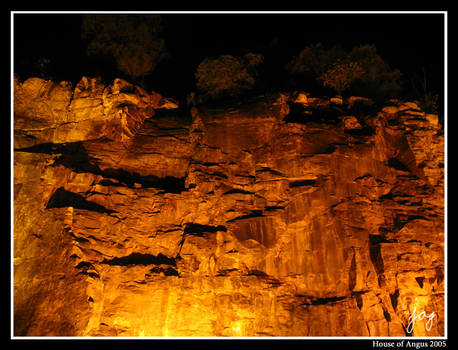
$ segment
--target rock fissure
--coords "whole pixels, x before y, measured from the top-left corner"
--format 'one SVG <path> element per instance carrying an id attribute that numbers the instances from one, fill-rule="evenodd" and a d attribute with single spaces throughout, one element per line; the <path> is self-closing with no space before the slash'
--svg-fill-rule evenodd
<path id="1" fill-rule="evenodd" d="M 99 263 L 104 264 L 121 266 L 140 265 L 165 265 L 176 266 L 176 262 L 175 258 L 170 258 L 165 256 L 161 254 L 156 255 L 139 253 L 133 253 L 126 256 L 119 257 L 115 257 L 111 259 L 105 259 Z"/>
<path id="2" fill-rule="evenodd" d="M 88 200 L 82 195 L 68 191 L 62 188 L 58 188 L 52 195 L 49 200 L 46 206 L 47 209 L 54 208 L 59 208 L 72 207 L 76 209 L 83 209 L 96 212 L 109 214 L 117 212 L 111 209 L 106 208 L 102 205 Z"/>

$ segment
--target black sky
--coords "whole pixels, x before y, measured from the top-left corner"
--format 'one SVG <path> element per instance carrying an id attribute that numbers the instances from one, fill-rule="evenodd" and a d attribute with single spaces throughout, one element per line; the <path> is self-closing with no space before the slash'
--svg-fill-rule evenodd
<path id="1" fill-rule="evenodd" d="M 260 52 L 269 58 L 273 76 L 280 73 L 286 63 L 308 45 L 319 42 L 328 46 L 338 44 L 348 48 L 363 44 L 374 44 L 380 56 L 393 68 L 400 69 L 407 80 L 419 75 L 423 67 L 427 73 L 430 89 L 437 93 L 442 93 L 444 72 L 444 14 L 349 14 L 345 13 L 335 14 L 214 14 L 181 13 L 177 14 L 162 14 L 165 40 L 169 55 L 147 79 L 148 88 L 173 96 L 180 97 L 194 88 L 194 73 L 197 66 L 205 57 L 226 54 L 242 54 L 248 52 Z M 14 18 L 14 70 L 22 80 L 36 73 L 36 62 L 41 57 L 50 57 L 52 62 L 53 78 L 78 82 L 82 75 L 100 75 L 108 80 L 119 74 L 108 63 L 96 64 L 85 56 L 85 45 L 81 40 L 81 14 L 29 14 L 15 13 Z"/>

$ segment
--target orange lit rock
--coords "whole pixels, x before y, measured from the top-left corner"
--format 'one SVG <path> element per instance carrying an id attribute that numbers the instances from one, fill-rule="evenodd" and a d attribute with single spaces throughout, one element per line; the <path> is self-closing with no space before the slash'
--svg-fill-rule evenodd
<path id="1" fill-rule="evenodd" d="M 125 142 L 134 135 L 145 119 L 154 115 L 154 109 L 178 107 L 154 92 L 150 95 L 144 90 L 121 79 L 115 79 L 112 85 L 106 87 L 102 84 L 100 79 L 83 77 L 73 91 L 70 84 L 65 82 L 57 83 L 39 78 L 30 78 L 22 83 L 15 77 L 14 86 L 15 134 L 15 147 L 26 147 L 44 143 L 65 143 L 99 139 L 104 137 Z"/>
<path id="2" fill-rule="evenodd" d="M 324 101 L 294 107 L 282 94 L 267 95 L 238 106 L 218 107 L 193 106 L 192 114 L 182 110 L 164 111 L 169 104 L 120 79 L 107 88 L 94 78 L 83 78 L 73 91 L 66 85 L 35 79 L 15 83 L 14 224 L 14 318 L 16 335 L 115 336 L 405 336 L 413 310 L 436 315 L 430 325 L 417 319 L 412 331 L 413 336 L 439 336 L 444 334 L 444 139 L 436 117 L 422 114 L 414 104 L 401 102 L 366 114 L 353 114 L 360 127 L 344 127 L 344 117 L 350 114 L 345 105 L 332 106 Z"/>
<path id="3" fill-rule="evenodd" d="M 359 122 L 356 117 L 352 116 L 345 116 L 343 117 L 344 129 L 349 130 L 357 130 L 362 128 L 360 123 Z"/>

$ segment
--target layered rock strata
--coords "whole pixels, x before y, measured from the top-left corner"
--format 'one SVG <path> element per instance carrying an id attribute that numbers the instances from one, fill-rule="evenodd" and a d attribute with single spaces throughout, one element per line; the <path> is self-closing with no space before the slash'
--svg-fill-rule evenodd
<path id="1" fill-rule="evenodd" d="M 35 78 L 23 82 L 15 81 L 14 146 L 14 324 L 15 335 L 114 336 L 436 336 L 444 335 L 444 140 L 437 116 L 423 113 L 416 104 L 393 101 L 381 110 L 362 99 L 342 104 L 308 98 L 295 103 L 285 94 L 265 95 L 242 104 L 222 107 L 196 106 L 190 113 L 178 108 L 169 100 L 118 79 L 107 88 L 97 79 L 83 78 L 76 88 Z M 412 314 L 424 312 L 432 318 L 412 321 Z"/>

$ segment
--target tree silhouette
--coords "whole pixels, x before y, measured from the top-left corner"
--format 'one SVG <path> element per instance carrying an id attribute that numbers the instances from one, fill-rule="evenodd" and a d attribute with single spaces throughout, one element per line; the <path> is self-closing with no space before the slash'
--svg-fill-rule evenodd
<path id="1" fill-rule="evenodd" d="M 100 54 L 109 55 L 113 56 L 119 69 L 135 82 L 140 78 L 153 71 L 157 65 L 165 56 L 165 43 L 161 35 L 162 30 L 161 17 L 157 15 L 84 15 L 82 23 L 82 37 L 87 43 L 86 53 L 90 56 Z"/>
<path id="2" fill-rule="evenodd" d="M 331 88 L 336 91 L 336 92 L 340 97 L 343 91 L 349 88 L 352 83 L 357 79 L 363 76 L 366 73 L 358 62 L 350 61 L 340 62 L 336 63 L 329 69 L 325 73 L 318 77 L 318 80 L 321 81 L 323 85 Z"/>
<path id="3" fill-rule="evenodd" d="M 321 42 L 316 44 L 312 44 L 306 47 L 286 65 L 287 72 L 294 76 L 303 76 L 309 78 L 317 78 L 324 74 L 327 70 L 331 68 L 334 63 L 346 56 L 345 50 L 337 46 L 334 46 L 328 49 L 325 48 Z"/>
<path id="4" fill-rule="evenodd" d="M 196 85 L 204 100 L 209 99 L 214 99 L 224 97 L 234 97 L 238 96 L 243 92 L 249 90 L 254 86 L 257 74 L 256 68 L 263 60 L 263 55 L 255 53 L 248 53 L 241 57 L 237 57 L 230 55 L 223 55 L 216 58 L 207 58 L 202 61 L 197 68 L 195 75 L 197 81 Z"/>
<path id="5" fill-rule="evenodd" d="M 399 70 L 392 70 L 377 53 L 375 45 L 363 45 L 355 47 L 349 51 L 343 49 L 336 46 L 326 49 L 320 42 L 305 48 L 289 62 L 286 68 L 291 77 L 304 77 L 310 79 L 315 79 L 325 86 L 334 89 L 338 94 L 347 89 L 351 89 L 351 92 L 364 96 L 382 100 L 395 96 L 400 92 L 400 87 L 401 74 Z"/>
<path id="6" fill-rule="evenodd" d="M 360 64 L 365 73 L 362 76 L 355 80 L 351 87 L 353 93 L 364 95 L 377 99 L 382 100 L 398 96 L 401 90 L 401 72 L 397 69 L 391 69 L 378 53 L 376 47 L 373 45 L 360 45 L 362 46 L 355 47 L 348 53 L 349 59 Z"/>

